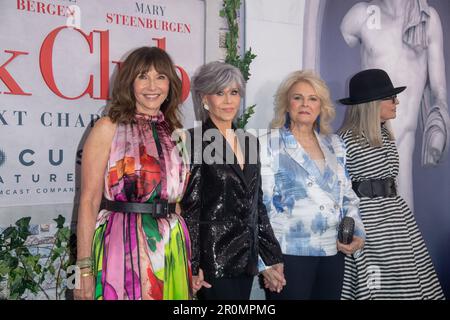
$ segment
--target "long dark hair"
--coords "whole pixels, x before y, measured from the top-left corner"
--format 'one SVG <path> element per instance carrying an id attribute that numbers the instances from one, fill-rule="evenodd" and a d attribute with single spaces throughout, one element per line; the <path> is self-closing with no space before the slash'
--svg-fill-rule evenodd
<path id="1" fill-rule="evenodd" d="M 114 82 L 111 102 L 109 108 L 108 115 L 113 123 L 129 123 L 133 120 L 136 110 L 136 100 L 134 94 L 133 84 L 137 76 L 147 72 L 152 66 L 159 73 L 167 76 L 170 83 L 170 87 L 168 96 L 161 106 L 161 110 L 172 131 L 182 127 L 180 119 L 179 108 L 181 103 L 182 83 L 176 72 L 173 61 L 165 51 L 156 47 L 142 47 L 132 51 L 121 65 L 117 76 Z"/>

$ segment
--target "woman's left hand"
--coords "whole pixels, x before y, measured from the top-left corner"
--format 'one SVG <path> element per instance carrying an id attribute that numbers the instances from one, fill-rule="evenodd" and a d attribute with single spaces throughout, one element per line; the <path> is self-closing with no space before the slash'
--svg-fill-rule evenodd
<path id="1" fill-rule="evenodd" d="M 364 246 L 364 241 L 362 238 L 355 236 L 353 236 L 353 239 L 351 243 L 346 245 L 342 243 L 337 240 L 337 250 L 349 255 L 353 254 L 354 253 L 358 250 L 363 248 Z"/>

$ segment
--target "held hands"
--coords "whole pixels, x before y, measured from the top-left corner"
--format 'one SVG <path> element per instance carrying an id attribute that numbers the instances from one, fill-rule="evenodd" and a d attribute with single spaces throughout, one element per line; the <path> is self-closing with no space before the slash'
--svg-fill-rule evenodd
<path id="1" fill-rule="evenodd" d="M 270 268 L 263 271 L 262 270 L 262 274 L 264 277 L 264 287 L 270 290 L 270 291 L 280 293 L 283 288 L 286 284 L 286 281 L 284 275 L 284 265 L 281 263 L 279 263 L 274 265 Z"/>
<path id="2" fill-rule="evenodd" d="M 354 253 L 358 250 L 363 248 L 364 246 L 364 241 L 362 238 L 355 236 L 353 236 L 353 239 L 351 243 L 346 245 L 342 243 L 337 240 L 337 250 L 349 255 L 353 254 Z"/>
<path id="3" fill-rule="evenodd" d="M 193 276 L 192 283 L 193 293 L 196 294 L 198 290 L 200 290 L 203 286 L 207 288 L 211 288 L 212 287 L 211 284 L 210 284 L 204 280 L 204 275 L 202 269 L 199 269 L 199 272 L 197 276 Z"/>

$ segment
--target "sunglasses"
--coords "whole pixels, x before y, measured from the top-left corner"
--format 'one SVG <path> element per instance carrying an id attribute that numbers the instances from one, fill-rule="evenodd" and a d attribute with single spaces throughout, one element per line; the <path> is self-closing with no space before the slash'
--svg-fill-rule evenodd
<path id="1" fill-rule="evenodd" d="M 381 99 L 383 101 L 393 101 L 391 102 L 395 104 L 397 100 L 397 95 L 394 95 L 392 96 Z"/>

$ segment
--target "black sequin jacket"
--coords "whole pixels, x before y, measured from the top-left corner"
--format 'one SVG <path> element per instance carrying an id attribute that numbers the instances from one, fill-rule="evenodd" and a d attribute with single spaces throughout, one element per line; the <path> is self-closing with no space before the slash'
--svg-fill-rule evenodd
<path id="1" fill-rule="evenodd" d="M 242 275 L 254 275 L 258 273 L 258 254 L 267 266 L 282 262 L 282 253 L 278 242 L 274 235 L 263 201 L 259 155 L 259 143 L 256 137 L 239 130 L 235 131 L 241 146 L 245 146 L 245 163 L 243 171 L 237 162 L 235 156 L 226 140 L 221 136 L 213 122 L 209 119 L 204 122 L 202 127 L 189 130 L 190 136 L 187 140 L 187 146 L 191 153 L 191 174 L 185 194 L 181 203 L 183 215 L 188 227 L 191 239 L 192 253 L 191 261 L 193 274 L 197 274 L 200 267 L 203 271 L 206 278 L 232 277 Z M 203 132 L 205 138 L 195 145 L 194 139 L 196 136 L 201 139 Z M 204 156 L 212 155 L 217 160 L 212 163 Z M 229 160 L 234 158 L 234 162 L 230 164 L 225 163 L 227 152 Z M 216 139 L 210 137 L 215 135 Z"/>

